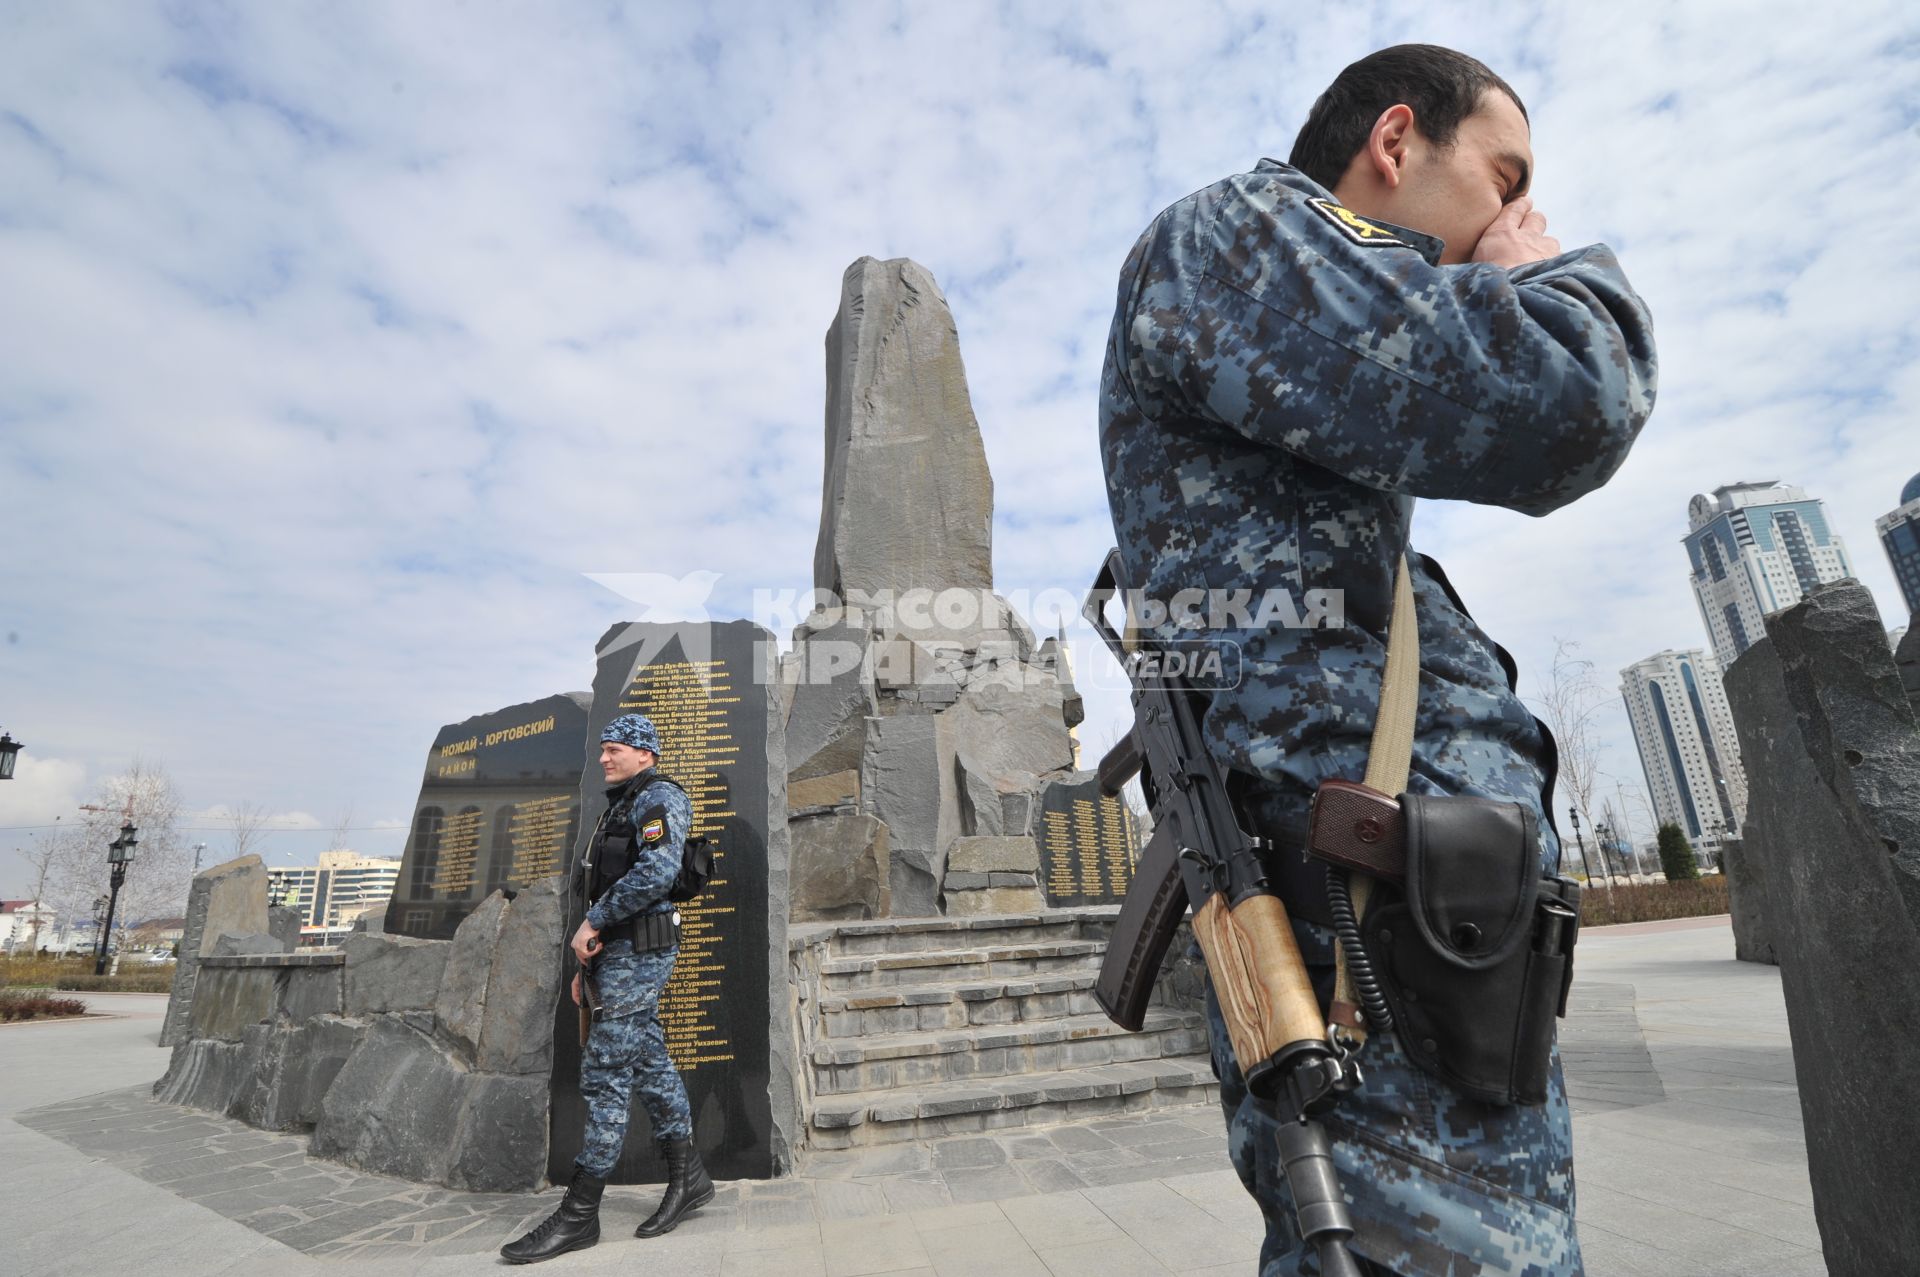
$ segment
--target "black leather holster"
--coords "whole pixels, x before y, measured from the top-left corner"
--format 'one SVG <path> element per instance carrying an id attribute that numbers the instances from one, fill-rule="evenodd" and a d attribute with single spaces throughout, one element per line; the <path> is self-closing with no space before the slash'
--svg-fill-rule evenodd
<path id="1" fill-rule="evenodd" d="M 1555 1017 L 1564 1015 L 1578 925 L 1579 884 L 1541 872 L 1539 834 L 1530 808 L 1480 798 L 1409 795 L 1399 795 L 1405 824 L 1405 879 L 1401 885 L 1377 880 L 1362 925 L 1363 941 L 1395 1020 L 1397 1035 L 1415 1064 L 1468 1094 L 1494 1104 L 1538 1105 L 1546 1100 Z"/>

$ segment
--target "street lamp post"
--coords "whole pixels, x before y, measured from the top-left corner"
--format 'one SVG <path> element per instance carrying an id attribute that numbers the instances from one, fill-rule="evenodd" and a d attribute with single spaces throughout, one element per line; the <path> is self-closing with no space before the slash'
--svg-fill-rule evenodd
<path id="1" fill-rule="evenodd" d="M 1589 882 L 1592 878 L 1590 862 L 1587 857 L 1583 838 L 1580 831 L 1580 820 L 1577 808 L 1570 805 L 1568 810 L 1573 826 L 1581 857 Z M 1606 885 L 1610 891 L 1613 885 L 1609 879 Z"/>
<path id="2" fill-rule="evenodd" d="M 1610 879 L 1614 878 L 1615 872 L 1612 862 L 1618 850 L 1613 844 L 1613 836 L 1611 826 L 1605 822 L 1595 822 L 1593 828 L 1596 835 L 1596 841 L 1599 848 Z M 1630 868 L 1627 876 L 1630 884 L 1633 882 Z"/>
<path id="3" fill-rule="evenodd" d="M 134 857 L 138 841 L 136 828 L 128 821 L 123 824 L 118 838 L 109 844 L 108 858 L 111 868 L 111 890 L 94 975 L 100 976 L 105 974 L 113 920 L 118 894 L 124 883 L 128 864 Z"/>
<path id="4" fill-rule="evenodd" d="M 192 876 L 197 876 L 202 855 L 207 846 L 204 842 L 198 842 L 193 845 L 194 856 Z"/>
<path id="5" fill-rule="evenodd" d="M 22 746 L 11 737 L 9 733 L 0 732 L 0 780 L 8 780 L 14 777 L 17 756 Z"/>

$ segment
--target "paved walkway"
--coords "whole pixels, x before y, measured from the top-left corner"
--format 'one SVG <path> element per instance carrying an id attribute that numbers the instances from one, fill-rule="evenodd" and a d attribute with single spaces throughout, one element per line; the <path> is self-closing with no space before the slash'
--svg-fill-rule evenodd
<path id="1" fill-rule="evenodd" d="M 133 1264 L 148 1274 L 243 1272 L 266 1260 L 279 1272 L 464 1273 L 548 1209 L 555 1198 L 456 1193 L 370 1176 L 305 1156 L 305 1137 L 269 1135 L 199 1112 L 152 1104 L 145 1092 L 166 1062 L 156 1043 L 164 996 L 88 996 L 97 1009 L 120 1018 L 0 1027 L 0 1235 L 8 1239 L 0 1270 L 57 1274 Z M 610 1189 L 602 1245 L 542 1267 L 542 1274 L 609 1272 L 643 1262 L 652 1272 L 694 1275 L 1023 1277 L 1253 1273 L 1260 1238 L 1259 1217 L 1227 1165 L 1218 1114 L 1209 1108 L 810 1157 L 791 1180 L 724 1184 L 715 1202 L 665 1238 L 641 1244 L 628 1235 L 657 1199 L 657 1189 Z M 1822 1274 L 1778 972 L 1735 962 L 1725 918 L 1590 931 L 1582 939 L 1574 1003 L 1561 1035 L 1574 1107 L 1582 1241 L 1592 1277 Z"/>

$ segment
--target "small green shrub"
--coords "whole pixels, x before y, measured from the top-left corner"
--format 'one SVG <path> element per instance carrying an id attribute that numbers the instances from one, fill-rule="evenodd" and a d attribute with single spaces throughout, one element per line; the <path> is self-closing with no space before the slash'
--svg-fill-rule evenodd
<path id="1" fill-rule="evenodd" d="M 1657 849 L 1664 873 L 1670 883 L 1700 879 L 1698 863 L 1694 850 L 1678 825 L 1669 821 L 1658 828 Z"/>

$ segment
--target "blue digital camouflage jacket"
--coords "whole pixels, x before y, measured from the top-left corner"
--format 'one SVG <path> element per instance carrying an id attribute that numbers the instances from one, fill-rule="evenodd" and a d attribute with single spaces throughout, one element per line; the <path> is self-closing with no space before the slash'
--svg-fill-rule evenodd
<path id="1" fill-rule="evenodd" d="M 1156 219 L 1125 261 L 1102 381 L 1101 445 L 1118 544 L 1132 584 L 1164 601 L 1184 590 L 1286 592 L 1304 615 L 1309 591 L 1340 591 L 1343 626 L 1228 625 L 1203 634 L 1239 645 L 1241 685 L 1214 697 L 1204 730 L 1220 761 L 1259 780 L 1301 814 L 1320 780 L 1361 777 L 1374 721 L 1396 563 L 1406 545 L 1414 497 L 1466 500 L 1544 515 L 1601 486 L 1618 468 L 1652 407 L 1656 372 L 1650 318 L 1607 247 L 1595 245 L 1511 271 L 1484 264 L 1439 267 L 1437 239 L 1346 215 L 1323 188 L 1289 166 L 1270 160 L 1179 201 Z M 1552 744 L 1513 692 L 1512 664 L 1469 617 L 1431 559 L 1411 558 L 1423 671 L 1410 790 L 1478 794 L 1542 805 Z M 1156 637 L 1197 636 L 1165 619 Z"/>
<path id="2" fill-rule="evenodd" d="M 1243 805 L 1268 834 L 1300 827 L 1320 781 L 1363 777 L 1378 701 L 1395 575 L 1416 497 L 1469 501 L 1544 515 L 1601 486 L 1619 467 L 1652 408 L 1656 369 L 1650 318 L 1607 247 L 1594 245 L 1510 271 L 1488 264 L 1438 266 L 1442 245 L 1427 235 L 1355 217 L 1299 171 L 1270 160 L 1181 200 L 1156 218 L 1124 262 L 1101 386 L 1101 444 L 1113 520 L 1130 584 L 1165 603 L 1189 590 L 1240 601 L 1254 615 L 1170 613 L 1141 619 L 1152 638 L 1225 640 L 1241 656 L 1237 684 L 1214 692 L 1202 726 L 1210 750 L 1245 783 Z M 1354 1203 L 1357 1251 L 1407 1274 L 1576 1273 L 1581 1262 L 1574 1233 L 1570 1118 L 1557 1061 L 1546 1106 L 1499 1109 L 1472 1101 L 1416 1069 L 1389 1035 L 1373 1035 L 1362 1058 L 1367 1084 L 1329 1117 L 1337 1166 Z M 1422 669 L 1409 791 L 1492 797 L 1532 806 L 1541 823 L 1543 868 L 1559 859 L 1548 803 L 1555 758 L 1552 739 L 1515 695 L 1513 662 L 1474 623 L 1432 559 L 1409 552 Z M 1293 1255 L 1267 1118 L 1248 1106 L 1229 1117 L 1234 1160 L 1270 1220 L 1262 1272 L 1292 1271 Z M 1288 626 L 1291 614 L 1312 617 L 1312 591 L 1338 591 L 1343 624 Z M 1314 932 L 1307 956 L 1330 958 L 1325 932 Z M 1272 592 L 1285 592 L 1289 606 L 1259 612 Z"/>
<path id="3" fill-rule="evenodd" d="M 685 792 L 650 770 L 611 790 L 606 822 L 609 827 L 631 824 L 636 850 L 633 866 L 586 911 L 586 919 L 599 931 L 643 913 L 660 912 L 671 907 L 667 897 L 681 868 L 684 844 L 693 823 L 692 801 Z M 656 832 L 647 817 L 657 809 L 664 809 Z"/>

